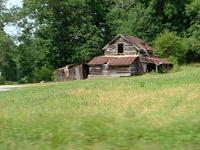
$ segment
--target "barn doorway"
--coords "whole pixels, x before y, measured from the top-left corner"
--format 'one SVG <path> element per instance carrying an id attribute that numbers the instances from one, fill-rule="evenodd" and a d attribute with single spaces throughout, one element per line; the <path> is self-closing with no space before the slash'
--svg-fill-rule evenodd
<path id="1" fill-rule="evenodd" d="M 147 73 L 149 73 L 153 71 L 156 71 L 156 65 L 152 63 L 148 63 L 150 64 L 147 64 Z"/>

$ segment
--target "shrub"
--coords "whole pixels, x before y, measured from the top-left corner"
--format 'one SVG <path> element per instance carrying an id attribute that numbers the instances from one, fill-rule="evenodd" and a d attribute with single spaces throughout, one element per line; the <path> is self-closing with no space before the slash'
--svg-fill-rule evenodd
<path id="1" fill-rule="evenodd" d="M 52 79 L 53 71 L 54 71 L 52 67 L 47 67 L 45 66 L 33 72 L 32 82 L 33 80 L 33 82 L 48 81 L 52 81 Z"/>
<path id="2" fill-rule="evenodd" d="M 9 81 L 5 81 L 5 85 L 13 85 L 17 84 L 17 82 Z"/>
<path id="3" fill-rule="evenodd" d="M 175 65 L 179 64 L 178 63 L 178 61 L 176 57 L 171 56 L 167 59 Z"/>
<path id="4" fill-rule="evenodd" d="M 22 78 L 17 82 L 20 84 L 30 83 L 30 81 L 28 77 L 24 77 Z"/>
<path id="5" fill-rule="evenodd" d="M 5 78 L 2 76 L 0 76 L 0 85 L 6 84 L 5 83 Z"/>
<path id="6" fill-rule="evenodd" d="M 161 57 L 168 58 L 173 58 L 175 61 L 175 59 L 179 62 L 177 63 L 181 63 L 185 62 L 184 57 L 188 49 L 183 39 L 176 34 L 175 32 L 171 32 L 167 30 L 157 36 L 154 45 L 155 49 L 155 53 L 161 56 Z"/>
<path id="7" fill-rule="evenodd" d="M 166 68 L 162 66 L 159 68 L 159 73 L 167 73 L 168 72 Z"/>

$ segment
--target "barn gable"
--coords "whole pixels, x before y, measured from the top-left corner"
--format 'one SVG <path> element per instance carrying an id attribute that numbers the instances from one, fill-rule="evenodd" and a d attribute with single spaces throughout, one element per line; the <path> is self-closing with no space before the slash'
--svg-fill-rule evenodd
<path id="1" fill-rule="evenodd" d="M 116 37 L 105 46 L 104 45 L 103 51 L 104 49 L 104 54 L 105 56 L 109 56 L 126 55 L 137 55 L 139 50 L 139 47 L 138 47 L 132 43 L 122 35 L 119 35 Z"/>
<path id="2" fill-rule="evenodd" d="M 148 56 L 148 53 L 153 53 L 153 48 L 140 39 L 136 37 L 125 35 L 121 35 L 121 34 L 117 36 L 105 46 L 103 47 L 104 53 L 104 55 L 108 56 L 125 55 L 138 55 L 140 53 L 146 53 Z"/>

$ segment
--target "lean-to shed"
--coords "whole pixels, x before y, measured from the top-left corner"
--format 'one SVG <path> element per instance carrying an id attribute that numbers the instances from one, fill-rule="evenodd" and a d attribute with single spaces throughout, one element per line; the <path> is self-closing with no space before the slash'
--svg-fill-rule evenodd
<path id="1" fill-rule="evenodd" d="M 64 67 L 58 69 L 54 72 L 55 76 L 57 82 L 60 82 L 70 80 L 80 80 L 85 79 L 87 78 L 89 73 L 89 69 L 88 65 L 84 64 L 70 64 L 72 65 L 68 65 Z"/>

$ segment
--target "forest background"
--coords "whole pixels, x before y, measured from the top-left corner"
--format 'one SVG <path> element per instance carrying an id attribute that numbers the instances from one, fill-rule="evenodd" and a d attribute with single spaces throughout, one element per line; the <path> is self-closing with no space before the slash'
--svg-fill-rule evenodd
<path id="1" fill-rule="evenodd" d="M 22 7 L 16 7 L 6 8 L 6 0 L 0 0 L 0 73 L 1 71 L 0 81 L 1 85 L 7 81 L 16 81 L 20 83 L 37 82 L 44 80 L 52 80 L 52 74 L 55 69 L 69 64 L 83 62 L 103 53 L 101 48 L 118 34 L 130 35 L 138 37 L 154 47 L 155 53 L 171 61 L 175 64 L 182 64 L 194 62 L 200 62 L 200 1 L 198 0 L 118 0 L 61 0 L 57 1 L 53 0 L 23 0 Z M 14 36 L 6 34 L 5 29 L 7 25 L 15 26 L 20 32 Z"/>

